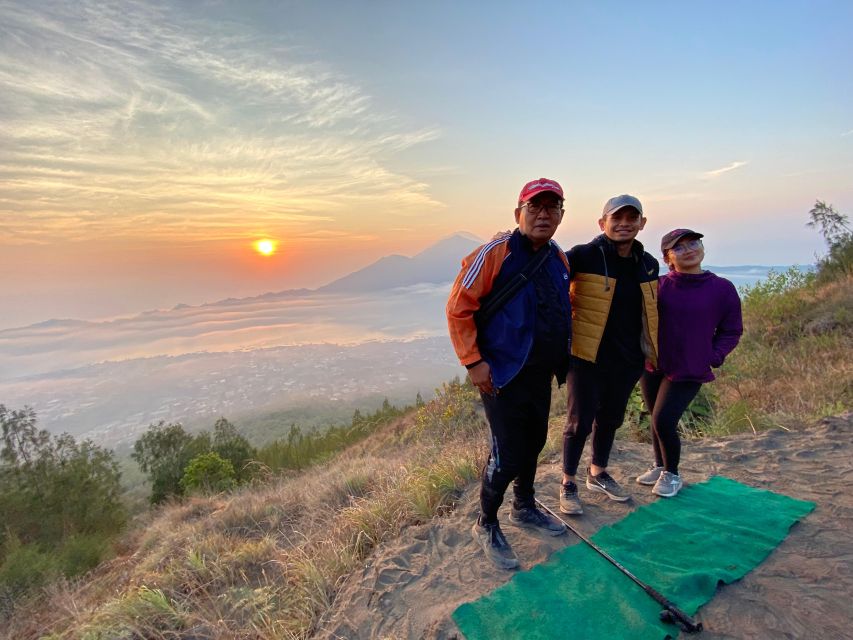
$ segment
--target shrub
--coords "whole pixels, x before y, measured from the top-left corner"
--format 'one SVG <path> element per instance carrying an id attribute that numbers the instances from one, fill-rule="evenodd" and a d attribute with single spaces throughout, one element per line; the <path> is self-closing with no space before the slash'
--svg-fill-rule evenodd
<path id="1" fill-rule="evenodd" d="M 110 539 L 105 536 L 96 534 L 76 534 L 67 539 L 59 550 L 58 563 L 63 574 L 67 577 L 71 577 L 83 574 L 95 568 L 111 551 Z"/>
<path id="2" fill-rule="evenodd" d="M 779 273 L 773 270 L 769 271 L 765 280 L 761 280 L 754 285 L 743 287 L 742 292 L 742 302 L 745 316 L 752 312 L 757 312 L 755 319 L 761 320 L 764 329 L 777 324 L 784 318 L 796 311 L 800 303 L 796 295 L 784 295 L 790 293 L 805 289 L 813 285 L 816 277 L 814 273 L 792 266 L 787 271 Z"/>
<path id="3" fill-rule="evenodd" d="M 0 602 L 3 609 L 10 608 L 12 600 L 44 584 L 59 575 L 59 564 L 55 555 L 41 550 L 37 544 L 21 544 L 17 538 L 11 537 L 6 540 L 3 562 L 0 566 Z"/>
<path id="4" fill-rule="evenodd" d="M 187 492 L 216 493 L 226 491 L 234 487 L 236 483 L 234 467 L 231 462 L 222 458 L 219 454 L 211 452 L 196 456 L 187 465 L 180 483 L 183 490 Z"/>
<path id="5" fill-rule="evenodd" d="M 408 435 L 412 439 L 417 439 L 426 435 L 439 439 L 453 438 L 460 435 L 480 432 L 484 424 L 484 414 L 481 414 L 482 404 L 476 389 L 469 383 L 461 383 L 458 378 L 449 383 L 444 383 L 440 389 L 436 389 L 436 397 L 434 401 L 418 409 L 415 416 L 415 429 Z"/>

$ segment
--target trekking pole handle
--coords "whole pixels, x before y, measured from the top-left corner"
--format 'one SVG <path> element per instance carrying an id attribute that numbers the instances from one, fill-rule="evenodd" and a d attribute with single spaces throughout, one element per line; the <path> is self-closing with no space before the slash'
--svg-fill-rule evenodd
<path id="1" fill-rule="evenodd" d="M 669 600 L 662 594 L 636 577 L 626 568 L 582 533 L 539 500 L 534 498 L 536 504 L 565 526 L 584 542 L 591 547 L 603 557 L 644 590 L 647 594 L 664 607 L 660 617 L 663 622 L 674 623 L 685 632 L 694 633 L 703 630 L 702 623 L 694 621 L 691 617 Z"/>

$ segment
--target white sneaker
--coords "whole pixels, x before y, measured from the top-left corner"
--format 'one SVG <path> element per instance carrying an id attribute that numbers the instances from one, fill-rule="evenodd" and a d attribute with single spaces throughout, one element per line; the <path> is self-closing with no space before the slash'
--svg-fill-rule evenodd
<path id="1" fill-rule="evenodd" d="M 654 486 L 652 490 L 656 495 L 663 497 L 674 497 L 682 487 L 683 483 L 680 476 L 667 471 L 663 471 Z"/>
<path id="2" fill-rule="evenodd" d="M 664 468 L 663 466 L 650 465 L 647 471 L 636 478 L 636 482 L 642 485 L 651 486 L 655 484 L 659 478 Z"/>

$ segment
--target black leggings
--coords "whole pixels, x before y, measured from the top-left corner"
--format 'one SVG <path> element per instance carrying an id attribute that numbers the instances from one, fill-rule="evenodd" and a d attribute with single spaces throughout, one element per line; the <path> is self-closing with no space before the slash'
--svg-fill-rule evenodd
<path id="1" fill-rule="evenodd" d="M 626 409 L 631 393 L 642 373 L 641 366 L 627 366 L 623 368 L 603 368 L 584 360 L 573 359 L 566 383 L 568 388 L 567 407 L 567 420 L 563 436 L 563 473 L 575 477 L 587 438 L 592 433 L 592 464 L 607 468 L 617 429 L 622 425 Z"/>
<path id="2" fill-rule="evenodd" d="M 490 429 L 490 455 L 483 470 L 480 499 L 481 507 L 481 523 L 497 522 L 497 513 L 509 484 L 514 481 L 514 507 L 519 508 L 534 506 L 534 482 L 539 454 L 546 443 L 550 407 L 552 374 L 549 370 L 532 367 L 524 367 L 515 378 L 495 395 L 481 394 Z"/>
<path id="3" fill-rule="evenodd" d="M 639 382 L 646 406 L 651 415 L 652 436 L 656 466 L 661 466 L 673 474 L 678 474 L 678 466 L 680 461 L 681 443 L 677 428 L 679 420 L 697 394 L 701 386 L 700 382 L 683 381 L 675 382 L 668 379 L 660 372 L 651 373 L 646 371 Z"/>

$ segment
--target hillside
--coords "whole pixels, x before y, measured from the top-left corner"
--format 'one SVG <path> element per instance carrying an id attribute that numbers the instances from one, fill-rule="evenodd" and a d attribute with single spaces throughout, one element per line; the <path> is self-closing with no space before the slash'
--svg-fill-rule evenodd
<path id="1" fill-rule="evenodd" d="M 476 469 L 482 454 L 483 426 L 471 411 L 470 393 L 448 386 L 440 399 L 393 424 L 319 468 L 227 496 L 192 499 L 163 508 L 137 524 L 123 554 L 94 572 L 81 585 L 58 585 L 48 591 L 47 599 L 13 619 L 3 638 L 81 638 L 455 638 L 457 632 L 449 616 L 458 605 L 491 591 L 513 575 L 486 564 L 469 534 L 477 507 Z M 851 621 L 846 602 L 853 587 L 853 576 L 845 569 L 853 559 L 853 498 L 847 490 L 853 471 L 853 417 L 849 414 L 814 426 L 688 442 L 682 467 L 688 484 L 719 473 L 748 484 L 819 503 L 817 510 L 800 524 L 766 562 L 740 582 L 726 587 L 700 612 L 707 631 L 696 638 L 807 637 L 810 629 L 821 628 L 826 637 L 843 637 Z M 637 490 L 628 506 L 590 497 L 578 528 L 590 534 L 652 500 L 650 492 Z M 558 548 L 579 543 L 572 535 L 548 538 L 506 527 L 525 568 L 546 560 Z M 558 439 L 562 419 L 556 418 L 537 478 L 541 499 L 553 505 L 559 474 Z M 619 440 L 613 457 L 625 479 L 646 468 L 649 445 Z"/>
<path id="2" fill-rule="evenodd" d="M 58 637 L 125 638 L 148 637 L 214 638 L 261 638 L 306 637 L 331 602 L 340 579 L 357 568 L 372 551 L 410 525 L 424 523 L 450 508 L 461 489 L 474 479 L 482 424 L 475 415 L 469 390 L 453 385 L 445 388 L 440 403 L 432 403 L 394 423 L 325 464 L 306 472 L 269 480 L 227 496 L 198 497 L 151 512 L 134 524 L 119 557 L 103 565 L 79 585 L 61 584 L 48 591 L 46 602 L 36 601 L 13 617 L 5 632 L 7 638 L 36 638 L 50 632 Z"/>
<path id="3" fill-rule="evenodd" d="M 114 558 L 77 583 L 56 583 L 29 602 L 21 602 L 1 632 L 8 638 L 193 638 L 453 638 L 457 632 L 449 616 L 456 606 L 488 592 L 512 577 L 487 565 L 469 535 L 476 508 L 478 474 L 485 453 L 486 431 L 471 387 L 449 383 L 435 398 L 316 467 L 279 477 L 267 477 L 229 494 L 195 497 L 154 510 L 133 523 Z M 817 503 L 817 507 L 766 560 L 740 582 L 723 588 L 699 614 L 707 630 L 696 638 L 807 638 L 818 628 L 823 637 L 847 637 L 852 620 L 848 604 L 853 582 L 849 569 L 853 560 L 853 498 L 848 490 L 853 476 L 853 360 L 853 289 L 849 274 L 823 282 L 799 274 L 781 274 L 744 296 L 746 335 L 701 403 L 684 418 L 683 476 L 689 485 L 715 474 Z M 613 457 L 613 474 L 626 481 L 646 467 L 650 454 L 642 414 L 635 401 Z M 542 455 L 538 480 L 539 496 L 553 506 L 559 470 L 557 455 L 565 402 L 563 390 L 554 395 L 550 441 Z M 577 525 L 590 534 L 651 500 L 649 492 L 637 490 L 626 506 L 587 497 L 588 510 Z M 506 527 L 525 568 L 541 562 L 560 547 L 578 543 L 570 536 L 544 539 Z"/>

